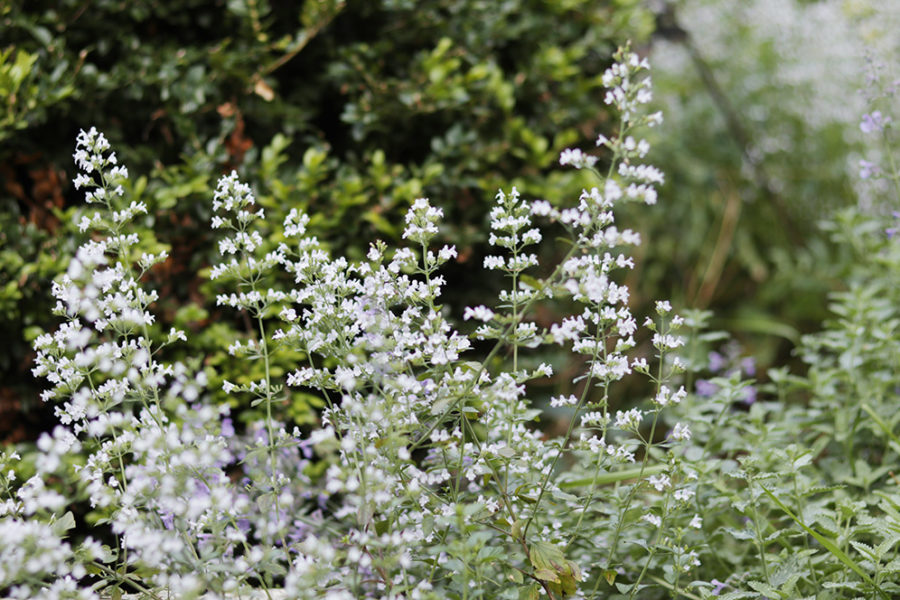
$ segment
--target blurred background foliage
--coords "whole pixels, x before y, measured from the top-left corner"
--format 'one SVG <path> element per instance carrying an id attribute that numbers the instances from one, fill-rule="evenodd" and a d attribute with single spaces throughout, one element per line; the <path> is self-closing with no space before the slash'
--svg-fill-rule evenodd
<path id="1" fill-rule="evenodd" d="M 76 131 L 93 125 L 105 132 L 132 174 L 131 195 L 146 201 L 152 210 L 141 224 L 149 244 L 170 248 L 171 258 L 150 275 L 158 290 L 161 329 L 175 323 L 191 334 L 175 358 L 204 356 L 214 381 L 259 379 L 255 364 L 237 362 L 224 351 L 236 336 L 253 336 L 251 327 L 233 314 L 213 309 L 216 289 L 203 277 L 217 250 L 207 225 L 217 176 L 236 168 L 275 222 L 293 206 L 313 214 L 312 230 L 335 251 L 360 257 L 374 238 L 398 239 L 403 211 L 415 197 L 428 196 L 446 212 L 444 239 L 459 246 L 460 260 L 447 269 L 448 299 L 458 306 L 485 302 L 481 258 L 486 252 L 486 215 L 496 190 L 516 185 L 526 197 L 568 201 L 593 182 L 583 173 L 555 169 L 559 151 L 574 144 L 591 151 L 597 134 L 611 129 L 599 79 L 615 47 L 629 40 L 652 59 L 659 107 L 666 113 L 650 160 L 668 174 L 658 207 L 625 207 L 619 220 L 645 237 L 631 285 L 636 314 L 655 299 L 672 298 L 677 306 L 715 309 L 713 327 L 735 331 L 763 368 L 785 364 L 801 333 L 813 331 L 826 313 L 826 296 L 842 259 L 816 221 L 853 196 L 846 156 L 858 146 L 853 102 L 840 103 L 843 112 L 825 111 L 835 100 L 817 88 L 824 73 L 804 73 L 799 63 L 845 74 L 846 95 L 863 81 L 859 71 L 838 70 L 833 55 L 804 44 L 795 27 L 845 27 L 877 40 L 870 3 L 790 0 L 771 2 L 597 0 L 55 0 L 14 0 L 0 4 L 0 335 L 0 439 L 20 441 L 47 427 L 47 414 L 30 373 L 30 340 L 52 324 L 49 284 L 71 256 L 78 236 L 72 222 L 83 202 L 71 185 Z M 315 399 L 296 393 L 287 412 L 298 423 L 308 422 Z M 859 65 L 860 52 L 839 46 L 835 52 Z M 239 407 L 243 420 L 255 417 L 251 408 Z M 794 21 L 766 28 L 766 19 Z M 282 371 L 298 357 L 283 355 Z M 536 316 L 545 325 L 554 315 Z"/>

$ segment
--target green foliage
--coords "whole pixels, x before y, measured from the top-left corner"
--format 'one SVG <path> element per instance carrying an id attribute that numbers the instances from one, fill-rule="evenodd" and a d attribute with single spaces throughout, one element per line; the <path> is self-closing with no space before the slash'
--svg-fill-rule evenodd
<path id="1" fill-rule="evenodd" d="M 311 0 L 294 4 L 259 0 L 153 2 L 12 0 L 0 9 L 4 37 L 0 65 L 0 96 L 2 100 L 0 167 L 4 252 L 0 275 L 5 337 L 15 350 L 2 367 L 2 380 L 28 403 L 36 396 L 26 366 L 27 327 L 49 328 L 49 306 L 31 292 L 50 286 L 35 252 L 63 267 L 72 253 L 70 216 L 80 202 L 64 173 L 72 173 L 70 141 L 79 128 L 96 125 L 113 140 L 141 140 L 122 149 L 122 161 L 139 173 L 154 173 L 133 183 L 130 196 L 147 201 L 151 211 L 142 224 L 154 229 L 173 257 L 148 275 L 161 291 L 162 313 L 193 332 L 187 354 L 210 356 L 209 364 L 233 380 L 257 376 L 254 364 L 236 363 L 221 351 L 234 330 L 253 336 L 244 323 L 218 313 L 183 312 L 183 307 L 204 305 L 212 293 L 199 277 L 215 252 L 214 240 L 197 225 L 207 221 L 216 174 L 233 168 L 253 184 L 261 204 L 276 218 L 293 206 L 311 212 L 315 231 L 328 232 L 325 241 L 332 248 L 359 258 L 374 237 L 397 239 L 400 217 L 414 198 L 427 195 L 440 200 L 454 226 L 446 235 L 463 250 L 458 290 L 469 288 L 464 266 L 477 261 L 484 240 L 480 227 L 493 189 L 511 182 L 537 182 L 561 149 L 586 131 L 604 127 L 599 78 L 613 47 L 626 39 L 644 40 L 653 29 L 652 15 L 636 1 L 570 2 L 428 0 L 424 2 Z M 577 193 L 577 177 L 567 175 L 542 189 L 565 187 Z M 51 230 L 39 185 L 52 188 Z M 301 422 L 310 418 L 306 402 L 296 397 L 294 410 Z M 56 179 L 27 175 L 37 168 L 54 174 Z"/>
<path id="2" fill-rule="evenodd" d="M 787 0 L 781 2 L 684 0 L 667 2 L 651 57 L 658 71 L 655 78 L 666 123 L 657 131 L 658 163 L 667 175 L 668 210 L 643 224 L 643 233 L 658 243 L 649 246 L 644 278 L 689 306 L 714 309 L 717 326 L 733 332 L 750 345 L 761 365 L 786 363 L 801 334 L 814 331 L 827 315 L 826 296 L 838 282 L 834 268 L 845 258 L 818 226 L 832 211 L 855 202 L 854 183 L 848 169 L 848 158 L 861 150 L 858 122 L 864 107 L 859 94 L 864 67 L 861 37 L 866 34 L 869 52 L 875 53 L 879 34 L 886 41 L 895 39 L 876 2 L 810 2 Z"/>
<path id="3" fill-rule="evenodd" d="M 818 333 L 803 337 L 797 352 L 809 368 L 806 377 L 775 369 L 768 373 L 771 383 L 760 385 L 743 379 L 738 371 L 708 381 L 718 388 L 712 395 L 695 395 L 679 408 L 691 421 L 696 447 L 685 454 L 698 470 L 698 509 L 702 509 L 708 549 L 704 558 L 705 580 L 723 583 L 721 597 L 748 597 L 749 590 L 773 598 L 891 598 L 897 596 L 898 546 L 900 538 L 896 465 L 900 455 L 900 420 L 896 411 L 900 381 L 897 370 L 900 324 L 896 283 L 900 277 L 900 244 L 885 233 L 897 220 L 841 210 L 828 225 L 835 242 L 848 253 L 845 290 L 830 294 L 832 317 Z M 702 355 L 710 345 L 698 334 L 687 354 Z M 745 391 L 753 384 L 761 388 L 757 401 L 747 405 Z M 705 588 L 698 586 L 702 598 L 710 596 Z"/>

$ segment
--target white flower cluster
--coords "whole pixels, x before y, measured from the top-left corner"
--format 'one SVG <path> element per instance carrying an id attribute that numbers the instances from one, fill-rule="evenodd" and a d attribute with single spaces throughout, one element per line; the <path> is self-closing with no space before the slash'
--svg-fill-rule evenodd
<path id="1" fill-rule="evenodd" d="M 639 118 L 636 109 L 650 99 L 646 62 L 625 51 L 607 74 L 611 100 L 624 114 L 624 126 L 615 140 L 603 139 L 615 156 L 607 180 L 580 195 L 576 206 L 560 209 L 545 201 L 525 202 L 516 188 L 496 195 L 489 240 L 499 253 L 485 258 L 484 269 L 501 271 L 510 282 L 495 305 L 466 307 L 462 317 L 478 323 L 470 337 L 455 330 L 439 300 L 446 283 L 438 268 L 457 257 L 456 248 L 435 244 L 443 212 L 421 197 L 410 205 L 403 234 L 409 245 L 393 251 L 379 241 L 359 263 L 331 255 L 308 230 L 310 217 L 293 208 L 283 221 L 286 243 L 272 244 L 255 226 L 262 217 L 250 187 L 233 172 L 220 179 L 213 200 L 212 228 L 225 232 L 218 246 L 224 262 L 211 268 L 211 278 L 234 285 L 216 301 L 246 312 L 255 322 L 256 339 L 232 341 L 229 354 L 264 364 L 265 375 L 220 384 L 224 393 L 249 396 L 267 415 L 238 433 L 227 408 L 207 404 L 208 374 L 159 360 L 159 348 L 186 338 L 183 332 L 156 333 L 151 308 L 157 294 L 143 289 L 140 276 L 167 255 L 131 252 L 141 240 L 123 228 L 147 207 L 123 201 L 127 171 L 118 166 L 105 138 L 94 130 L 79 136 L 76 160 L 85 173 L 77 179 L 105 209 L 81 220 L 102 235 L 84 244 L 53 292 L 66 321 L 56 332 L 38 337 L 35 373 L 54 385 L 44 398 L 56 400 L 61 426 L 39 440 L 38 472 L 0 504 L 0 537 L 26 540 L 12 549 L 0 545 L 0 586 L 23 598 L 33 594 L 94 598 L 84 585 L 87 571 L 113 574 L 127 585 L 163 589 L 172 596 L 236 595 L 279 578 L 290 598 L 441 598 L 475 586 L 467 561 L 478 560 L 483 596 L 507 587 L 509 566 L 574 585 L 586 578 L 579 565 L 596 564 L 583 543 L 606 535 L 592 505 L 596 486 L 575 495 L 559 477 L 561 464 L 594 478 L 618 469 L 633 469 L 622 512 L 646 483 L 685 504 L 693 490 L 674 486 L 670 475 L 644 471 L 656 442 L 642 430 L 652 415 L 655 429 L 660 408 L 683 400 L 684 388 L 671 392 L 665 355 L 682 344 L 672 331 L 682 324 L 666 302 L 657 305 L 661 325 L 651 324 L 661 372 L 651 408 L 610 411 L 608 386 L 635 370 L 650 376 L 648 359 L 629 359 L 638 326 L 628 307 L 629 289 L 615 278 L 635 263 L 621 248 L 639 243 L 638 234 L 615 227 L 614 203 L 634 197 L 651 204 L 663 175 L 652 167 L 632 164 L 650 148 L 627 134 L 634 125 L 657 123 L 657 117 Z M 530 381 L 555 377 L 550 364 L 534 362 L 524 349 L 556 343 L 573 356 L 578 374 L 562 371 L 573 391 L 551 398 L 550 406 L 573 414 L 565 436 L 546 435 L 532 424 L 542 413 L 528 398 Z M 72 470 L 91 503 L 106 518 L 119 550 L 108 553 L 90 540 L 72 547 L 61 539 L 68 499 L 48 487 L 49 475 Z M 325 405 L 312 432 L 288 431 L 278 420 L 281 401 L 288 394 L 275 380 L 272 354 L 282 347 L 304 360 L 284 376 L 289 387 L 320 393 Z M 571 248 L 544 280 L 525 275 L 539 263 L 531 247 L 543 241 L 535 216 L 557 222 L 570 235 Z M 536 303 L 547 298 L 576 304 L 577 310 L 545 329 L 534 318 Z M 468 360 L 472 339 L 496 341 L 482 361 Z M 560 162 L 591 168 L 598 159 L 570 149 Z M 294 281 L 289 290 L 265 286 L 280 270 Z M 687 441 L 690 429 L 679 422 L 670 437 Z M 649 510 L 643 518 L 660 527 L 664 518 Z M 10 490 L 14 478 L 4 474 L 0 484 Z M 84 461 L 70 465 L 74 453 L 84 454 Z M 505 562 L 484 559 L 509 554 Z"/>
<path id="2" fill-rule="evenodd" d="M 521 309 L 539 299 L 541 293 L 547 291 L 537 289 L 525 283 L 522 276 L 525 271 L 538 265 L 537 255 L 525 250 L 530 246 L 539 244 L 543 238 L 539 229 L 533 226 L 534 204 L 522 199 L 514 186 L 508 195 L 500 189 L 496 195 L 496 203 L 490 213 L 491 232 L 488 242 L 493 246 L 504 249 L 509 256 L 489 255 L 485 257 L 483 265 L 486 270 L 502 270 L 512 281 L 511 289 L 505 289 L 500 292 L 500 301 L 512 309 L 507 313 L 500 313 L 481 307 L 467 307 L 464 316 L 466 320 L 474 318 L 485 323 L 476 330 L 476 338 L 502 340 L 508 335 L 513 346 L 535 347 L 541 343 L 536 324 L 520 319 Z"/>

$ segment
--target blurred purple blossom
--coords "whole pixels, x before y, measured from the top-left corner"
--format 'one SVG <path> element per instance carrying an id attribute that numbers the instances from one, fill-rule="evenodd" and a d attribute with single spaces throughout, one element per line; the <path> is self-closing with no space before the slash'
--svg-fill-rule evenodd
<path id="1" fill-rule="evenodd" d="M 222 420 L 221 429 L 221 435 L 227 438 L 234 437 L 235 433 L 232 420 L 231 418 L 226 418 Z"/>
<path id="2" fill-rule="evenodd" d="M 900 231 L 900 226 L 896 225 L 885 229 L 885 232 L 890 240 L 892 238 Z M 893 211 L 892 214 L 894 218 L 900 220 L 900 211 Z"/>
<path id="3" fill-rule="evenodd" d="M 859 175 L 861 179 L 868 179 L 873 177 L 877 177 L 880 173 L 880 169 L 877 164 L 863 159 L 859 160 Z"/>
<path id="4" fill-rule="evenodd" d="M 883 130 L 884 126 L 891 122 L 889 117 L 884 117 L 881 112 L 876 110 L 869 114 L 864 114 L 859 128 L 865 133 L 871 133 Z"/>
<path id="5" fill-rule="evenodd" d="M 749 376 L 754 376 L 756 373 L 756 366 L 754 357 L 750 356 L 751 357 L 746 357 L 741 360 L 741 368 L 744 373 Z"/>
<path id="6" fill-rule="evenodd" d="M 721 354 L 717 352 L 713 351 L 708 354 L 709 366 L 709 370 L 713 372 L 713 373 L 717 373 L 727 365 L 727 361 L 725 357 Z"/>
<path id="7" fill-rule="evenodd" d="M 701 379 L 696 381 L 695 388 L 696 394 L 703 397 L 709 397 L 715 394 L 719 390 L 719 386 L 716 385 L 705 379 Z"/>
<path id="8" fill-rule="evenodd" d="M 744 403 L 749 406 L 755 403 L 757 399 L 757 390 L 755 386 L 750 386 L 744 389 Z"/>
<path id="9" fill-rule="evenodd" d="M 714 586 L 715 586 L 712 592 L 713 595 L 719 595 L 727 584 L 723 582 L 721 582 L 716 579 L 713 579 L 709 582 Z"/>

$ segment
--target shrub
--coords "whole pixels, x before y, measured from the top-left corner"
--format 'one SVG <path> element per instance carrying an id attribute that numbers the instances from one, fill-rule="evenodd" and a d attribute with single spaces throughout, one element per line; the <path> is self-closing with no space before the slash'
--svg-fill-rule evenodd
<path id="1" fill-rule="evenodd" d="M 358 261 L 377 237 L 396 243 L 402 229 L 397 226 L 412 201 L 423 194 L 441 198 L 448 216 L 444 234 L 471 262 L 479 262 L 487 242 L 479 228 L 491 205 L 491 190 L 511 182 L 535 195 L 563 187 L 576 193 L 588 180 L 565 172 L 544 183 L 548 163 L 587 132 L 610 127 L 598 96 L 611 49 L 624 38 L 646 39 L 654 25 L 650 12 L 634 2 L 475 2 L 455 0 L 284 3 L 265 0 L 120 2 L 116 0 L 44 2 L 16 0 L 0 3 L 0 26 L 4 31 L 4 67 L 25 61 L 31 68 L 15 67 L 13 79 L 23 80 L 14 94 L 0 87 L 14 123 L 0 122 L 1 244 L 0 303 L 5 311 L 0 333 L 13 347 L 7 363 L 0 363 L 1 397 L 31 408 L 39 391 L 25 366 L 36 331 L 53 326 L 45 292 L 53 276 L 51 256 L 64 265 L 74 252 L 72 218 L 82 205 L 70 182 L 70 142 L 84 122 L 93 123 L 113 139 L 140 141 L 119 151 L 135 173 L 127 194 L 149 207 L 133 224 L 145 240 L 153 233 L 171 257 L 148 274 L 160 291 L 159 314 L 191 333 L 186 344 L 166 348 L 170 361 L 203 354 L 220 375 L 233 381 L 258 377 L 221 350 L 237 333 L 252 335 L 244 322 L 207 305 L 214 293 L 201 276 L 215 258 L 215 239 L 203 228 L 218 175 L 235 169 L 254 186 L 258 201 L 279 222 L 285 205 L 302 207 L 312 215 L 311 231 L 322 233 L 329 247 Z M 463 267 L 448 271 L 452 296 L 471 288 Z M 312 417 L 306 400 L 297 393 L 291 418 L 302 425 Z M 239 427 L 261 415 L 245 406 L 234 414 Z M 264 228 L 262 235 L 277 245 L 276 231 Z"/>

